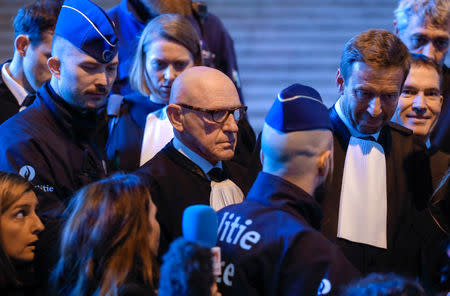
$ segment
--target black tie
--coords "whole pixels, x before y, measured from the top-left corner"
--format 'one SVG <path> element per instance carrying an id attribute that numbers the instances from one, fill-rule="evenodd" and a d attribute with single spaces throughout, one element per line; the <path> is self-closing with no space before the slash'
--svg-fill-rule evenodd
<path id="1" fill-rule="evenodd" d="M 216 167 L 215 167 L 212 169 L 207 173 L 209 177 L 212 181 L 219 182 L 221 182 L 227 179 L 226 174 L 225 174 L 223 169 Z"/>
<path id="2" fill-rule="evenodd" d="M 27 107 L 31 105 L 35 99 L 36 98 L 36 94 L 28 94 L 25 98 L 21 105 L 19 106 L 22 107 Z"/>

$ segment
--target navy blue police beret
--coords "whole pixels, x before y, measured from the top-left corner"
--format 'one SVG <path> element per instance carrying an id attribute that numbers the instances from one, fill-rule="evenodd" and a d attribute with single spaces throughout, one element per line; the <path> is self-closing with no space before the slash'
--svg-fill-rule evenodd
<path id="1" fill-rule="evenodd" d="M 284 133 L 296 131 L 324 129 L 332 130 L 332 126 L 327 107 L 323 103 L 320 94 L 314 89 L 308 86 L 297 84 L 293 84 L 280 92 L 268 113 L 265 119 L 266 124 L 279 131 Z"/>
<path id="2" fill-rule="evenodd" d="M 118 40 L 116 36 L 114 23 L 109 18 L 103 9 L 89 0 L 66 0 L 63 5 L 60 12 L 55 29 L 55 34 L 67 40 L 87 54 L 101 63 L 109 63 L 116 55 L 118 51 Z"/>

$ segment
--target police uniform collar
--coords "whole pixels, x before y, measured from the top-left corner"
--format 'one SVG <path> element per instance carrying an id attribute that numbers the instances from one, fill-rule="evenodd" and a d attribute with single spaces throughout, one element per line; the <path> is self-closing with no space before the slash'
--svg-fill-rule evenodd
<path id="1" fill-rule="evenodd" d="M 98 110 L 85 110 L 72 106 L 65 101 L 54 91 L 49 82 L 46 82 L 38 91 L 38 95 L 42 98 L 45 104 L 50 110 L 53 116 L 61 123 L 61 127 L 72 137 L 79 138 L 87 138 L 95 132 L 98 120 Z"/>
<path id="2" fill-rule="evenodd" d="M 320 229 L 320 225 L 322 217 L 321 207 L 315 199 L 301 188 L 277 176 L 263 172 L 260 172 L 245 200 L 252 200 L 270 207 L 274 207 L 296 216 L 300 215 L 304 219 L 315 229 Z"/>

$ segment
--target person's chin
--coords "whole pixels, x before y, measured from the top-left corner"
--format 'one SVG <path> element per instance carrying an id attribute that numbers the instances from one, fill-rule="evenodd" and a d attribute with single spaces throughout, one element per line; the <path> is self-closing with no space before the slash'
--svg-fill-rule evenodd
<path id="1" fill-rule="evenodd" d="M 366 134 L 374 134 L 380 131 L 384 124 L 382 123 L 364 123 L 358 126 L 360 127 L 358 129 L 361 133 Z"/>
<path id="2" fill-rule="evenodd" d="M 106 99 L 104 98 L 96 100 L 89 100 L 85 102 L 84 107 L 88 109 L 97 109 L 103 107 L 106 103 Z"/>
<path id="3" fill-rule="evenodd" d="M 162 98 L 163 99 L 167 99 L 167 101 L 170 96 L 171 91 L 171 87 L 160 87 L 160 94 Z"/>
<path id="4" fill-rule="evenodd" d="M 222 150 L 219 155 L 220 160 L 229 160 L 233 158 L 235 153 L 234 149 L 230 148 L 231 149 L 222 149 Z"/>

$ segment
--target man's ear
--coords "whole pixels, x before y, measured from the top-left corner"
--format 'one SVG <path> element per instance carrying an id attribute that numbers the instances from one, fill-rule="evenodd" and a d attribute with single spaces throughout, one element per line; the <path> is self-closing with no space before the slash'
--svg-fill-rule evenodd
<path id="1" fill-rule="evenodd" d="M 332 164 L 332 151 L 330 150 L 326 150 L 319 154 L 317 161 L 318 171 L 318 175 L 321 177 L 326 177 L 328 174 L 331 168 Z"/>
<path id="2" fill-rule="evenodd" d="M 20 56 L 25 57 L 26 53 L 27 50 L 31 43 L 31 42 L 27 35 L 21 34 L 17 36 L 14 43 L 15 49 L 20 55 Z"/>
<path id="3" fill-rule="evenodd" d="M 56 57 L 50 57 L 47 61 L 47 65 L 52 75 L 53 76 L 57 77 L 59 80 L 60 76 L 60 67 L 61 63 L 59 59 Z"/>
<path id="4" fill-rule="evenodd" d="M 184 129 L 183 120 L 184 115 L 182 112 L 182 107 L 178 105 L 174 104 L 169 104 L 171 105 L 168 105 L 166 110 L 168 118 L 172 125 L 174 129 L 181 133 Z"/>
<path id="5" fill-rule="evenodd" d="M 344 91 L 344 79 L 343 77 L 340 69 L 338 69 L 336 73 L 336 86 L 338 90 L 339 95 L 343 95 Z"/>

